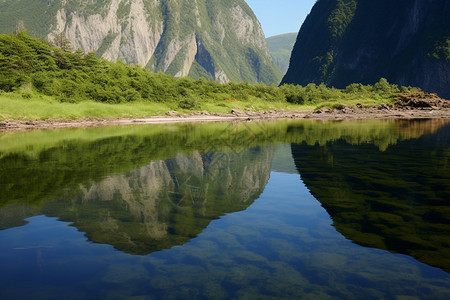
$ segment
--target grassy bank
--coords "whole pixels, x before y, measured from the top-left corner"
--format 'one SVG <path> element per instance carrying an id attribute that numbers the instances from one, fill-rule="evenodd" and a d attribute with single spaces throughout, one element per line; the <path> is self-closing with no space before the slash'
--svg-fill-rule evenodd
<path id="1" fill-rule="evenodd" d="M 28 98 L 23 98 L 22 95 L 13 93 L 0 94 L 0 120 L 34 120 L 57 119 L 71 119 L 94 118 L 132 118 L 164 114 L 171 109 L 166 105 L 162 103 L 142 103 L 120 104 L 111 104 L 99 103 L 91 101 L 85 101 L 77 103 L 66 103 L 58 101 L 52 97 L 39 95 Z"/>
<path id="2" fill-rule="evenodd" d="M 207 101 L 203 102 L 193 110 L 179 107 L 176 103 L 160 103 L 137 101 L 139 102 L 113 104 L 90 101 L 83 101 L 76 103 L 67 103 L 59 101 L 53 97 L 40 95 L 27 96 L 17 93 L 4 93 L 0 95 L 0 120 L 31 120 L 64 119 L 101 118 L 141 118 L 151 116 L 165 115 L 170 111 L 176 111 L 181 114 L 196 111 L 206 111 L 216 113 L 230 113 L 232 109 L 238 109 L 244 111 L 261 111 L 273 109 L 284 110 L 312 109 L 314 106 L 297 105 L 284 102 L 266 102 L 255 99 L 244 102 L 238 101 L 225 101 L 219 102 Z"/>
<path id="3" fill-rule="evenodd" d="M 181 114 L 196 111 L 205 111 L 215 113 L 229 113 L 234 109 L 245 111 L 290 110 L 310 110 L 325 107 L 334 107 L 342 105 L 349 106 L 355 106 L 359 104 L 366 106 L 392 102 L 392 99 L 370 99 L 372 98 L 340 99 L 330 100 L 317 104 L 294 104 L 283 101 L 272 102 L 262 101 L 256 98 L 244 102 L 236 100 L 232 101 L 207 101 L 203 102 L 194 109 L 181 108 L 175 103 L 170 103 L 138 102 L 113 104 L 90 101 L 83 101 L 76 103 L 67 103 L 59 101 L 53 97 L 42 95 L 24 96 L 19 93 L 4 93 L 0 95 L 0 120 L 36 120 L 59 119 L 108 118 L 142 118 L 152 116 L 166 115 L 169 111 L 176 111 Z"/>
<path id="4" fill-rule="evenodd" d="M 34 39 L 23 32 L 16 35 L 0 35 L 0 119 L 69 119 L 92 118 L 130 118 L 163 115 L 170 111 L 185 113 L 192 111 L 205 111 L 223 113 L 228 113 L 235 109 L 246 111 L 257 111 L 274 109 L 293 110 L 327 107 L 362 105 L 373 105 L 381 103 L 390 103 L 398 94 L 415 90 L 390 84 L 384 78 L 373 85 L 352 84 L 343 90 L 312 84 L 306 86 L 286 85 L 281 86 L 230 82 L 223 84 L 202 79 L 176 78 L 161 73 L 157 74 L 149 72 L 139 66 L 130 66 L 120 62 L 112 62 L 96 58 L 93 53 L 84 54 L 80 51 L 71 52 L 51 46 L 44 40 Z"/>

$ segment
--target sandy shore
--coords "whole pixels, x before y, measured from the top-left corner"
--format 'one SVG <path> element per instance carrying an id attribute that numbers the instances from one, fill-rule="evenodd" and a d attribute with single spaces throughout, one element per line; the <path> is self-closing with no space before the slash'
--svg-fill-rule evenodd
<path id="1" fill-rule="evenodd" d="M 0 131 L 8 131 L 42 129 L 73 128 L 84 128 L 104 126 L 147 124 L 189 123 L 210 122 L 233 122 L 260 121 L 286 119 L 339 120 L 374 119 L 420 119 L 441 118 L 450 119 L 450 108 L 428 108 L 396 107 L 384 105 L 373 107 L 345 107 L 338 109 L 324 109 L 313 111 L 309 110 L 289 111 L 274 110 L 258 112 L 245 112 L 236 110 L 229 114 L 219 114 L 204 112 L 195 112 L 184 115 L 179 115 L 173 112 L 165 116 L 155 116 L 144 118 L 104 119 L 55 120 L 51 119 L 47 120 L 8 120 L 0 121 Z"/>

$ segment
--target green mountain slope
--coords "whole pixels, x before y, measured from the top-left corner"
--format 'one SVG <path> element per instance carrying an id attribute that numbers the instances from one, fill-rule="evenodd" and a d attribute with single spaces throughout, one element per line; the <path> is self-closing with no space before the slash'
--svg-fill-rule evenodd
<path id="1" fill-rule="evenodd" d="M 244 0 L 143 0 L 139 1 L 127 0 L 107 0 L 88 1 L 66 0 L 36 0 L 31 2 L 26 0 L 1 0 L 0 5 L 0 33 L 9 33 L 17 30 L 27 29 L 30 35 L 54 40 L 61 33 L 67 37 L 76 49 L 80 48 L 85 52 L 95 52 L 97 56 L 113 61 L 122 60 L 129 64 L 139 64 L 154 72 L 161 72 L 178 77 L 189 76 L 195 78 L 204 77 L 221 82 L 236 81 L 261 82 L 269 84 L 280 82 L 281 74 L 270 56 L 262 29 L 256 17 Z"/>
<path id="2" fill-rule="evenodd" d="M 290 67 L 282 82 L 305 85 L 311 82 L 318 83 L 323 82 L 330 86 L 341 87 L 357 82 L 365 84 L 374 83 L 382 77 L 395 84 L 417 86 L 429 92 L 436 92 L 442 97 L 450 98 L 450 17 L 450 2 L 446 0 L 407 0 L 391 1 L 387 0 L 373 1 L 351 0 L 318 0 L 299 32 L 296 45 L 293 50 Z"/>
<path id="3" fill-rule="evenodd" d="M 288 33 L 284 34 L 273 36 L 266 39 L 269 50 L 276 64 L 284 75 L 288 69 L 290 59 L 292 50 L 296 41 L 297 33 Z"/>

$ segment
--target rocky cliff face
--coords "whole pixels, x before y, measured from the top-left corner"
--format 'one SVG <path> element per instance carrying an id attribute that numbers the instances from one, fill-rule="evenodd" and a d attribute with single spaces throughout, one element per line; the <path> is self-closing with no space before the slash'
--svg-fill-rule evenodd
<path id="1" fill-rule="evenodd" d="M 282 82 L 306 85 L 311 82 L 318 83 L 324 82 L 328 85 L 341 88 L 355 82 L 372 84 L 382 77 L 395 84 L 417 86 L 429 92 L 437 92 L 441 97 L 450 98 L 450 17 L 450 2 L 446 0 L 409 0 L 391 1 L 387 0 L 375 1 L 349 0 L 318 0 L 302 27 L 292 54 L 289 69 Z"/>
<path id="2" fill-rule="evenodd" d="M 120 59 L 129 64 L 138 64 L 154 72 L 163 72 L 177 77 L 190 76 L 195 78 L 204 77 L 221 82 L 238 81 L 277 83 L 281 79 L 281 75 L 270 56 L 260 24 L 251 10 L 243 0 L 93 0 L 86 1 L 68 0 L 36 0 L 31 4 L 25 0 L 2 0 L 0 4 L 0 32 L 8 33 L 16 29 L 27 29 L 29 34 L 47 38 L 51 40 L 62 33 L 69 39 L 75 48 L 79 48 L 86 52 L 94 52 L 100 57 L 114 61 Z"/>

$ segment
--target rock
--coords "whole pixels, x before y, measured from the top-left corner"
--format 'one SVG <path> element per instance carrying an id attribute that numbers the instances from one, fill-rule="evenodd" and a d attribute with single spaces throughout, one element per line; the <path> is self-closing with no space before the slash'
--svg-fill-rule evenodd
<path id="1" fill-rule="evenodd" d="M 383 103 L 378 106 L 378 110 L 389 110 L 390 108 L 387 104 Z"/>
<path id="2" fill-rule="evenodd" d="M 450 101 L 441 98 L 436 95 L 438 94 L 422 92 L 418 92 L 416 93 L 410 93 L 399 95 L 396 100 L 396 105 L 400 107 L 407 108 L 405 107 L 414 108 L 450 108 Z"/>
<path id="3" fill-rule="evenodd" d="M 242 111 L 237 109 L 232 109 L 231 113 L 234 115 L 239 116 L 244 115 L 246 114 Z"/>

